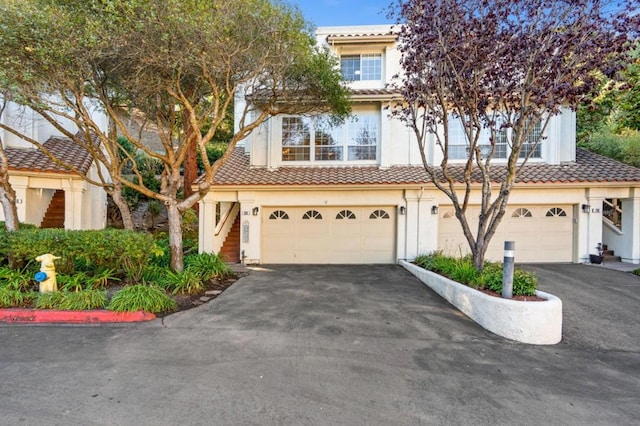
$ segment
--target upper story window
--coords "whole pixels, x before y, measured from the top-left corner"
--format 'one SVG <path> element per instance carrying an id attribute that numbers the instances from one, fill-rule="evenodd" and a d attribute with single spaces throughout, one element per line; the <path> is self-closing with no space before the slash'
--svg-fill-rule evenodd
<path id="1" fill-rule="evenodd" d="M 378 153 L 380 113 L 360 113 L 338 126 L 331 126 L 326 118 L 320 116 L 312 118 L 308 117 L 292 116 L 283 117 L 281 126 L 282 134 L 282 161 L 376 161 Z"/>
<path id="2" fill-rule="evenodd" d="M 449 159 L 454 160 L 460 160 L 468 158 L 469 143 L 461 119 L 456 117 L 449 117 L 448 125 L 449 141 L 448 151 Z M 527 138 L 523 145 L 519 154 L 519 158 L 526 158 L 532 150 L 530 158 L 541 158 L 541 142 L 539 141 L 542 130 L 541 122 L 538 121 L 530 130 L 527 126 Z M 498 122 L 495 134 L 496 139 L 493 157 L 495 159 L 506 159 L 509 153 L 509 142 L 512 136 L 511 128 L 499 129 L 500 125 Z M 481 130 L 478 142 L 483 156 L 487 156 L 490 152 L 491 148 L 491 130 L 485 128 Z"/>
<path id="3" fill-rule="evenodd" d="M 343 55 L 340 59 L 341 69 L 343 78 L 347 81 L 361 81 L 382 80 L 382 54 L 357 54 L 355 55 Z"/>

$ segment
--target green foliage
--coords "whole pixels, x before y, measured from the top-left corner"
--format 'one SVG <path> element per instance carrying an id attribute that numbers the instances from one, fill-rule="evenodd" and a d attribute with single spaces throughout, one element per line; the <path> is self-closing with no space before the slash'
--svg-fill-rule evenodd
<path id="1" fill-rule="evenodd" d="M 207 281 L 216 278 L 220 279 L 230 275 L 231 272 L 227 264 L 221 259 L 219 255 L 211 253 L 202 253 L 185 257 L 185 268 L 197 274 L 202 280 Z"/>
<path id="2" fill-rule="evenodd" d="M 636 269 L 631 272 L 634 274 L 640 276 L 640 269 Z"/>
<path id="3" fill-rule="evenodd" d="M 186 268 L 183 272 L 169 272 L 167 279 L 165 282 L 165 288 L 173 294 L 192 294 L 202 292 L 205 288 L 203 280 L 199 274 Z"/>
<path id="4" fill-rule="evenodd" d="M 0 308 L 22 307 L 28 305 L 32 302 L 35 297 L 37 293 L 33 292 L 23 292 L 19 290 L 13 289 L 7 286 L 2 286 L 0 289 Z"/>
<path id="5" fill-rule="evenodd" d="M 580 146 L 599 154 L 636 167 L 640 167 L 640 131 L 634 130 L 624 129 L 617 133 L 613 133 L 610 129 L 606 128 L 590 135 L 584 142 L 580 143 Z"/>
<path id="6" fill-rule="evenodd" d="M 502 293 L 503 264 L 486 262 L 483 269 L 480 273 L 474 268 L 472 258 L 469 256 L 458 258 L 448 257 L 439 252 L 435 252 L 427 255 L 421 255 L 416 258 L 414 263 L 423 268 L 445 276 L 453 280 L 474 288 L 484 288 L 498 293 Z M 537 278 L 533 273 L 517 268 L 514 271 L 513 286 L 513 295 L 517 295 L 534 296 L 537 286 Z"/>
<path id="7" fill-rule="evenodd" d="M 0 287 L 6 287 L 10 289 L 21 291 L 26 291 L 32 289 L 36 287 L 35 281 L 30 274 L 25 273 L 5 267 L 0 267 Z"/>
<path id="8" fill-rule="evenodd" d="M 107 307 L 109 310 L 121 312 L 131 312 L 141 310 L 148 312 L 157 313 L 171 311 L 177 308 L 176 302 L 169 297 L 162 288 L 154 285 L 145 285 L 139 284 L 126 287 L 116 293 Z"/>
<path id="9" fill-rule="evenodd" d="M 83 272 L 77 272 L 73 275 L 57 274 L 57 278 L 58 288 L 63 291 L 81 291 L 85 286 L 88 280 L 88 276 Z"/>
<path id="10" fill-rule="evenodd" d="M 38 265 L 35 261 L 36 257 L 44 253 L 51 253 L 61 257 L 56 263 L 56 270 L 63 274 L 71 274 L 77 270 L 85 271 L 106 270 L 119 271 L 123 270 L 127 272 L 147 263 L 151 257 L 161 252 L 150 235 L 131 231 L 110 229 L 98 231 L 70 231 L 58 229 L 21 229 L 6 236 L 7 244 L 0 247 L 6 251 L 0 255 L 12 259 L 11 268 L 16 269 L 21 269 L 25 267 L 34 272 L 38 270 Z"/>
<path id="11" fill-rule="evenodd" d="M 106 291 L 102 290 L 80 290 L 78 291 L 63 291 L 39 294 L 35 301 L 35 308 L 40 309 L 78 310 L 87 310 L 100 309 L 104 308 L 107 303 Z"/>
<path id="12" fill-rule="evenodd" d="M 228 145 L 228 140 L 230 140 L 233 135 L 233 121 L 231 120 L 230 126 L 225 127 L 231 130 L 224 131 L 224 129 L 218 130 L 217 136 L 224 138 L 222 142 L 212 142 L 206 145 L 206 152 L 209 164 L 213 164 L 217 160 L 226 152 Z M 204 165 L 199 151 L 198 150 L 197 159 L 197 163 L 199 172 L 202 173 L 204 172 Z"/>
<path id="13" fill-rule="evenodd" d="M 48 293 L 40 293 L 35 300 L 35 308 L 40 309 L 59 309 L 60 304 L 64 298 L 64 294 L 61 292 L 52 292 Z"/>
<path id="14" fill-rule="evenodd" d="M 87 278 L 87 282 L 86 289 L 99 289 L 106 288 L 110 283 L 120 281 L 120 280 L 115 273 L 115 269 L 111 268 L 105 268 L 95 272 L 95 273 Z"/>
<path id="15" fill-rule="evenodd" d="M 58 305 L 57 309 L 68 310 L 85 310 L 100 309 L 104 308 L 107 303 L 106 291 L 102 290 L 82 290 L 84 291 L 70 292 L 61 292 L 63 296 Z"/>

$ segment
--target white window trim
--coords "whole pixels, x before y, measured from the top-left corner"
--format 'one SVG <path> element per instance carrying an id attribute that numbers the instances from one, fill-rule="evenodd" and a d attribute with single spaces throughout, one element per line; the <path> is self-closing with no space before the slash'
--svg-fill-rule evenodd
<path id="1" fill-rule="evenodd" d="M 376 165 L 380 164 L 381 150 L 381 114 L 378 112 L 363 112 L 353 114 L 356 119 L 360 116 L 374 116 L 377 123 L 376 142 L 375 148 L 376 156 L 376 160 L 349 160 L 349 147 L 355 145 L 350 145 L 349 130 L 349 121 L 352 119 L 347 119 L 346 124 L 339 127 L 342 135 L 338 138 L 342 143 L 334 146 L 342 148 L 342 160 L 319 160 L 315 158 L 315 148 L 322 146 L 329 147 L 333 145 L 315 145 L 315 128 L 312 123 L 311 130 L 311 142 L 309 148 L 309 160 L 292 160 L 288 161 L 283 159 L 282 152 L 286 146 L 283 144 L 282 129 L 282 118 L 295 117 L 302 117 L 294 115 L 284 115 L 280 116 L 278 121 L 279 143 L 279 164 L 282 166 L 307 166 L 311 165 L 318 166 L 336 166 L 359 165 Z"/>
<path id="2" fill-rule="evenodd" d="M 548 136 L 548 127 L 542 135 L 542 139 L 538 143 L 537 147 L 540 151 L 540 157 L 530 157 L 527 161 L 531 163 L 541 163 L 545 162 L 545 146 L 549 141 Z M 491 161 L 495 163 L 506 163 L 512 150 L 507 142 L 506 147 L 506 153 L 505 157 L 498 157 L 494 156 Z M 490 146 L 488 142 L 489 138 L 488 131 L 483 128 L 483 134 L 481 133 L 479 144 L 481 146 Z M 468 157 L 462 158 L 453 158 L 449 157 L 448 160 L 451 163 L 463 163 L 467 161 Z M 452 144 L 449 140 L 449 148 L 453 146 L 468 146 L 467 142 L 461 144 L 457 143 Z M 512 129 L 506 129 L 508 135 L 507 137 L 510 141 Z M 526 159 L 523 157 L 519 157 L 517 162 L 522 162 Z M 460 120 L 459 118 L 448 117 L 449 119 Z M 540 120 L 543 121 L 544 117 Z"/>

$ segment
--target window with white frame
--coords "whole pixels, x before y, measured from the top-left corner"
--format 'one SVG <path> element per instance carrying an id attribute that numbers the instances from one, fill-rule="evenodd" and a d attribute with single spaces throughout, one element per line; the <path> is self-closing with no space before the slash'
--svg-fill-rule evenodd
<path id="1" fill-rule="evenodd" d="M 462 120 L 457 117 L 449 117 L 448 124 L 449 141 L 448 150 L 449 159 L 454 160 L 467 159 L 469 154 L 469 143 L 464 129 Z M 540 138 L 542 128 L 541 123 L 539 120 L 530 130 L 527 126 L 525 130 L 527 134 L 526 139 L 519 154 L 519 158 L 526 158 L 531 153 L 530 158 L 541 158 L 541 142 L 536 143 Z M 501 128 L 501 121 L 498 116 L 494 129 L 495 139 L 493 159 L 506 159 L 509 151 L 509 142 L 512 137 L 512 130 L 509 128 Z M 483 128 L 480 133 L 478 141 L 482 154 L 486 156 L 490 153 L 491 147 L 491 129 L 487 128 Z"/>
<path id="2" fill-rule="evenodd" d="M 382 55 L 373 53 L 371 54 L 365 54 L 345 55 L 341 56 L 340 61 L 341 69 L 343 78 L 347 81 L 361 81 L 382 80 Z"/>
<path id="3" fill-rule="evenodd" d="M 326 117 L 318 116 L 312 118 L 308 117 L 290 116 L 282 117 L 281 129 L 282 133 L 282 161 L 288 162 L 293 161 L 317 162 L 332 161 L 377 161 L 378 155 L 380 113 L 357 113 L 340 125 L 331 125 Z"/>

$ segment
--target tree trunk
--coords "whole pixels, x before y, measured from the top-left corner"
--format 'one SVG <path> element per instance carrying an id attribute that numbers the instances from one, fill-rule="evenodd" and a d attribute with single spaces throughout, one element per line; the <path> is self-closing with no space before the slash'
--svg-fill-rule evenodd
<path id="1" fill-rule="evenodd" d="M 191 186 L 198 177 L 197 154 L 197 142 L 195 132 L 196 131 L 191 125 L 187 111 L 184 111 L 183 116 L 183 130 L 185 133 L 185 140 L 188 145 L 183 165 L 183 191 L 185 199 L 194 193 Z M 194 207 L 197 211 L 198 208 L 197 203 Z M 203 161 L 208 161 L 208 159 L 203 159 Z"/>
<path id="2" fill-rule="evenodd" d="M 0 186 L 0 204 L 2 204 L 5 220 L 5 226 L 8 232 L 18 230 L 19 226 L 18 216 L 16 202 L 16 196 L 15 192 L 8 182 L 4 180 Z"/>
<path id="3" fill-rule="evenodd" d="M 179 272 L 183 271 L 184 267 L 183 260 L 182 219 L 182 215 L 175 203 L 170 203 L 167 207 L 168 218 L 170 258 L 171 258 L 170 265 L 172 270 Z"/>
<path id="4" fill-rule="evenodd" d="M 127 203 L 124 199 L 122 195 L 122 188 L 116 185 L 117 189 L 113 190 L 110 194 L 114 202 L 118 208 L 121 214 L 121 217 L 124 229 L 129 230 L 134 230 L 134 225 L 130 209 Z"/>
<path id="5" fill-rule="evenodd" d="M 478 272 L 482 272 L 484 265 L 486 254 L 486 249 L 487 251 L 489 241 L 487 240 L 486 235 L 480 240 L 476 241 L 475 246 L 472 246 L 472 255 L 473 263 L 475 268 Z"/>

